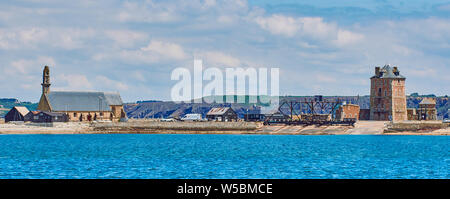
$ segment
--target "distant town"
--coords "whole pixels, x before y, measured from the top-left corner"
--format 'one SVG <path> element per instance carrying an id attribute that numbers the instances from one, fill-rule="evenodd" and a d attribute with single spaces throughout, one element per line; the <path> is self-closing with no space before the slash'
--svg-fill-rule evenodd
<path id="1" fill-rule="evenodd" d="M 21 102 L 17 99 L 0 99 L 0 111 L 3 123 L 25 124 L 30 123 L 62 123 L 73 122 L 80 123 L 128 122 L 128 120 L 151 119 L 161 122 L 175 122 L 182 121 L 201 122 L 205 121 L 224 122 L 258 122 L 262 125 L 298 125 L 302 126 L 315 125 L 323 126 L 342 125 L 353 126 L 360 121 L 387 121 L 395 123 L 400 123 L 406 121 L 440 121 L 445 124 L 448 120 L 450 111 L 448 96 L 422 95 L 416 93 L 406 96 L 405 91 L 406 77 L 402 76 L 398 67 L 389 65 L 381 67 L 375 67 L 374 73 L 370 78 L 370 95 L 366 96 L 279 96 L 280 103 L 278 108 L 269 112 L 263 112 L 261 108 L 268 105 L 260 103 L 180 103 L 151 100 L 147 101 L 139 101 L 135 103 L 124 103 L 119 92 L 67 91 L 52 91 L 50 80 L 50 67 L 45 66 L 42 75 L 42 92 L 39 103 Z M 222 98 L 226 96 L 213 96 L 213 98 Z"/>

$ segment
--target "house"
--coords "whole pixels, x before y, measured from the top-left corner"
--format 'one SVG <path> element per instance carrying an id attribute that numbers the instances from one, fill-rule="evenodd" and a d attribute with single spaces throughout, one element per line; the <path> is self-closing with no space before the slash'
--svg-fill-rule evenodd
<path id="1" fill-rule="evenodd" d="M 244 114 L 244 121 L 250 122 L 263 121 L 264 121 L 265 115 L 260 113 L 262 112 L 258 109 L 254 109 L 252 110 L 247 110 Z"/>
<path id="2" fill-rule="evenodd" d="M 65 113 L 68 115 L 69 121 L 84 121 L 105 120 L 118 121 L 127 117 L 123 109 L 123 103 L 119 93 L 113 92 L 102 92 L 80 91 L 50 91 L 50 75 L 48 66 L 45 66 L 43 73 L 42 94 L 38 106 L 38 110 L 46 112 L 59 113 Z"/>
<path id="3" fill-rule="evenodd" d="M 290 117 L 278 111 L 274 111 L 276 112 L 269 113 L 264 115 L 265 121 L 266 122 L 276 123 L 281 122 L 285 122 L 290 120 Z M 296 116 L 296 119 L 300 119 L 298 118 Z"/>
<path id="4" fill-rule="evenodd" d="M 416 109 L 412 108 L 408 109 L 408 120 L 437 120 L 437 114 L 436 103 L 435 99 L 431 98 L 424 98 L 419 104 L 419 108 Z"/>
<path id="5" fill-rule="evenodd" d="M 35 123 L 44 123 L 63 122 L 68 122 L 69 120 L 69 118 L 67 114 L 66 113 L 50 112 L 40 111 L 30 111 L 25 117 L 25 121 L 29 121 Z"/>
<path id="6" fill-rule="evenodd" d="M 24 121 L 24 117 L 29 113 L 29 111 L 26 107 L 18 106 L 14 106 L 5 116 L 5 122 L 16 121 Z"/>
<path id="7" fill-rule="evenodd" d="M 27 122 L 32 122 L 35 118 L 33 117 L 37 117 L 37 114 L 39 114 L 39 111 L 30 111 L 29 113 L 24 116 L 24 121 Z"/>
<path id="8" fill-rule="evenodd" d="M 210 109 L 206 116 L 206 118 L 210 121 L 237 121 L 237 119 L 238 117 L 236 112 L 230 107 L 222 107 L 220 108 L 214 108 Z"/>
<path id="9" fill-rule="evenodd" d="M 346 119 L 353 119 L 358 120 L 360 115 L 360 109 L 359 105 L 351 104 L 342 104 L 336 112 L 336 120 L 340 121 L 344 121 Z"/>

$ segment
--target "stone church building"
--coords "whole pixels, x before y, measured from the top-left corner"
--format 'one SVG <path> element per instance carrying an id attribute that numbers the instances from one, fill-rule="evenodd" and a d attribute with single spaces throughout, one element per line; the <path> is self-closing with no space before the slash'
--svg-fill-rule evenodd
<path id="1" fill-rule="evenodd" d="M 123 108 L 123 103 L 119 93 L 115 92 L 102 92 L 80 91 L 50 91 L 50 74 L 49 67 L 45 66 L 43 73 L 42 94 L 38 106 L 38 110 L 42 111 L 66 113 L 69 117 L 69 121 L 77 122 L 78 121 L 84 121 L 105 120 L 118 121 L 123 118 L 127 118 Z"/>
<path id="2" fill-rule="evenodd" d="M 407 107 L 405 89 L 405 82 L 406 78 L 400 74 L 400 72 L 397 67 L 391 67 L 390 65 L 386 65 L 382 68 L 378 67 L 375 68 L 375 75 L 371 79 L 370 104 L 370 120 L 391 121 L 402 121 L 407 120 Z"/>

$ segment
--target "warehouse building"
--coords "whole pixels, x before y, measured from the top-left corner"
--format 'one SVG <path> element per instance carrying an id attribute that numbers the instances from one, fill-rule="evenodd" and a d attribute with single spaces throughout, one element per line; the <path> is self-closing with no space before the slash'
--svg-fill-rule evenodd
<path id="1" fill-rule="evenodd" d="M 219 108 L 214 108 L 210 109 L 206 116 L 206 118 L 210 121 L 220 121 L 224 122 L 237 121 L 238 117 L 236 112 L 230 107 L 223 107 Z"/>

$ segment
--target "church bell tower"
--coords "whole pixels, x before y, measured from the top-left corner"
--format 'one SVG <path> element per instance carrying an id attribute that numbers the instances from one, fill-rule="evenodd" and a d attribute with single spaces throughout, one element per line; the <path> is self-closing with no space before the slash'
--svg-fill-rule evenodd
<path id="1" fill-rule="evenodd" d="M 50 80 L 49 67 L 47 66 L 46 65 L 43 71 L 43 81 L 41 85 L 42 85 L 42 94 L 49 94 L 50 92 Z"/>
<path id="2" fill-rule="evenodd" d="M 46 65 L 43 71 L 43 80 L 41 86 L 42 84 L 42 94 L 40 99 L 39 102 L 37 110 L 44 111 L 51 111 L 51 106 L 50 104 L 47 96 L 50 94 L 50 73 L 48 65 L 47 67 Z"/>

